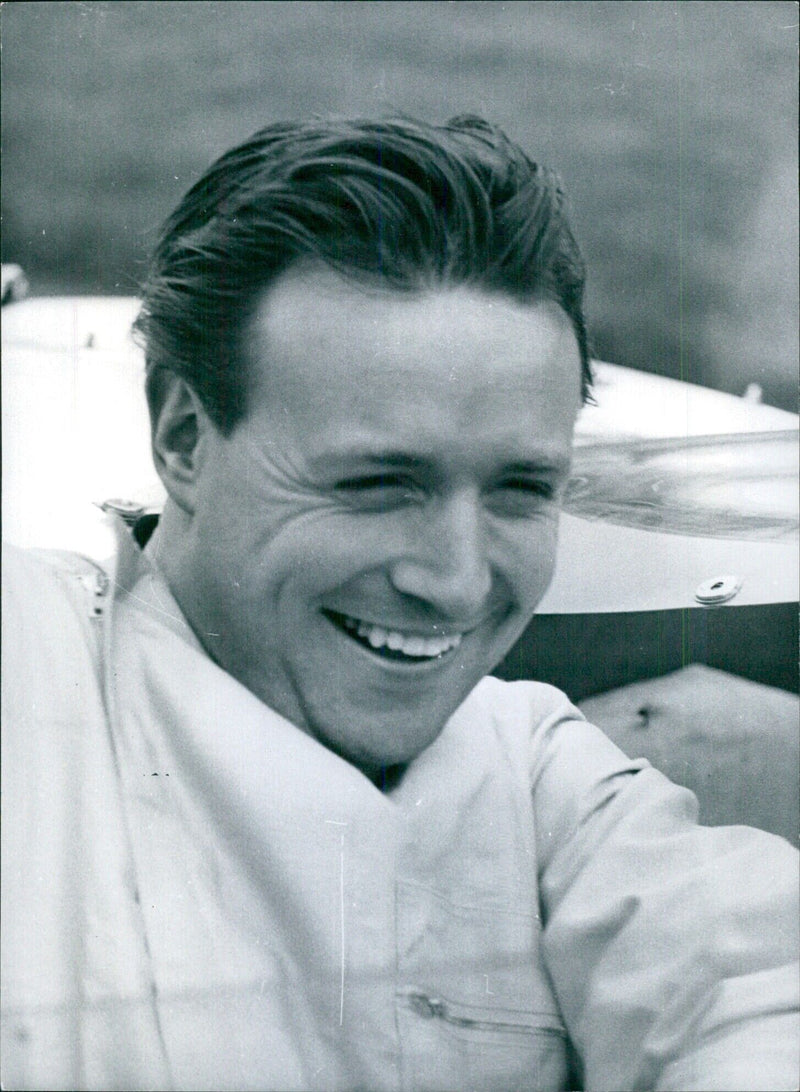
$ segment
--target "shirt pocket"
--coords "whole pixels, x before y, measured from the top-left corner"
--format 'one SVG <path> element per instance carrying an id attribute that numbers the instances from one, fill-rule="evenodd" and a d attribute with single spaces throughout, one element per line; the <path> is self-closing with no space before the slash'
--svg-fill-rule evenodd
<path id="1" fill-rule="evenodd" d="M 568 1082 L 567 1038 L 560 1021 L 548 1014 L 515 1009 L 488 1008 L 463 1003 L 423 990 L 409 989 L 399 996 L 398 1021 L 404 1046 L 403 1059 L 404 1087 L 433 1092 L 456 1089 L 460 1092 L 563 1092 Z"/>
<path id="2" fill-rule="evenodd" d="M 497 899 L 494 906 L 463 904 L 421 885 L 403 883 L 398 892 L 399 953 L 396 1010 L 404 1088 L 419 1092 L 445 1090 L 464 1092 L 513 1092 L 517 1089 L 541 1092 L 562 1092 L 568 1084 L 568 1040 L 541 956 L 539 916 L 524 910 L 522 899 Z"/>

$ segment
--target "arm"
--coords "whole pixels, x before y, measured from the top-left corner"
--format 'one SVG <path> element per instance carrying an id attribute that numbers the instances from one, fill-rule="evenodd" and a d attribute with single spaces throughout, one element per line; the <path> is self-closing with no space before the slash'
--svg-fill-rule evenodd
<path id="1" fill-rule="evenodd" d="M 796 965 L 798 872 L 797 855 L 784 840 L 744 827 L 703 828 L 695 825 L 695 798 L 640 762 L 631 762 L 594 727 L 574 718 L 574 711 L 550 718 L 535 735 L 531 771 L 537 823 L 545 957 L 571 1038 L 582 1061 L 586 1089 L 790 1089 L 798 1087 L 798 970 Z"/>

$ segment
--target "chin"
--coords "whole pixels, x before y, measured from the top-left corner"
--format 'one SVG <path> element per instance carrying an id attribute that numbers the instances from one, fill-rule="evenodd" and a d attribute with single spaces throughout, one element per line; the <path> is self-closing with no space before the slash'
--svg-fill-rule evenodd
<path id="1" fill-rule="evenodd" d="M 419 712 L 410 714 L 416 723 L 426 723 L 426 731 L 411 738 L 407 737 L 408 719 L 400 716 L 395 716 L 379 725 L 373 723 L 372 738 L 367 741 L 359 741 L 359 746 L 319 733 L 317 738 L 332 751 L 373 779 L 375 774 L 388 768 L 408 765 L 434 743 L 441 733 L 451 714 L 421 719 Z M 362 724 L 367 719 L 362 715 Z"/>

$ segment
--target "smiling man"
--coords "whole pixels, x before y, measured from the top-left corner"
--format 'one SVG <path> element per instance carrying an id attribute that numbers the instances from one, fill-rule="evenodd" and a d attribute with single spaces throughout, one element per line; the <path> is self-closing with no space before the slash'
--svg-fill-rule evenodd
<path id="1" fill-rule="evenodd" d="M 489 125 L 467 117 L 437 128 L 408 120 L 293 124 L 267 128 L 214 164 L 167 221 L 146 285 L 138 328 L 146 348 L 154 460 L 169 495 L 161 519 L 120 530 L 119 556 L 105 567 L 74 556 L 9 556 L 7 610 L 14 615 L 6 711 L 9 816 L 6 881 L 6 1074 L 7 1087 L 235 1089 L 671 1089 L 792 1088 L 796 1082 L 794 855 L 786 842 L 746 828 L 702 829 L 692 822 L 692 796 L 618 750 L 551 687 L 488 677 L 529 622 L 554 570 L 560 497 L 568 475 L 573 423 L 590 381 L 582 305 L 583 269 L 555 178 Z"/>
<path id="2" fill-rule="evenodd" d="M 581 357 L 569 321 L 557 305 L 543 298 L 528 305 L 469 286 L 431 285 L 408 294 L 354 285 L 320 264 L 300 264 L 259 296 L 250 323 L 250 407 L 230 436 L 219 433 L 184 379 L 163 379 L 154 412 L 157 461 L 171 498 L 159 534 L 160 563 L 184 614 L 212 657 L 264 702 L 372 776 L 385 767 L 409 762 L 436 738 L 452 712 L 501 658 L 526 626 L 549 581 L 555 559 L 558 501 L 568 470 L 573 422 L 580 402 Z"/>

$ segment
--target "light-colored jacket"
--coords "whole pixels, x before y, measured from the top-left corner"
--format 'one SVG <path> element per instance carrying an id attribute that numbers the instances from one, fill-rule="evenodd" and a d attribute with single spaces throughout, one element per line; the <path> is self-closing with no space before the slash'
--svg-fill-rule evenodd
<path id="1" fill-rule="evenodd" d="M 7 552 L 4 622 L 3 885 L 3 1087 L 21 1089 L 369 1089 L 510 1091 L 514 1089 L 773 1089 L 797 1087 L 797 857 L 787 842 L 748 828 L 700 828 L 693 823 L 694 798 L 640 761 L 630 761 L 550 686 L 484 680 L 395 787 L 382 793 L 358 771 L 266 707 L 206 657 L 157 573 L 125 534 L 115 563 L 103 567 L 76 556 Z"/>

